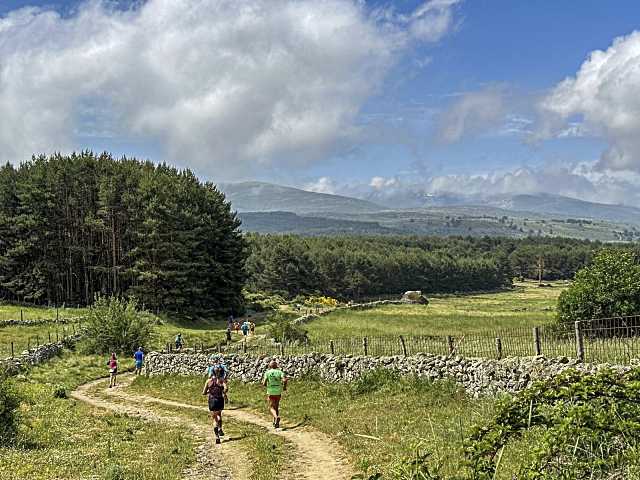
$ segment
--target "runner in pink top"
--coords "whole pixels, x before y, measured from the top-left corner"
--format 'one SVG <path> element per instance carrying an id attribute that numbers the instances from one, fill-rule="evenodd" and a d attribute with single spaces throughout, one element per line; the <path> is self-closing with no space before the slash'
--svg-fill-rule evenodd
<path id="1" fill-rule="evenodd" d="M 117 374 L 118 365 L 116 355 L 115 353 L 112 353 L 110 358 L 107 364 L 109 368 L 110 378 L 109 388 L 116 386 Z"/>

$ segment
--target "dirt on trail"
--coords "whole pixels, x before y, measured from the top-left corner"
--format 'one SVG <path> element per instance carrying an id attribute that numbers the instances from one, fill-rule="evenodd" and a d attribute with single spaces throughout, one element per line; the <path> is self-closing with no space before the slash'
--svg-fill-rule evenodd
<path id="1" fill-rule="evenodd" d="M 133 375 L 121 375 L 118 387 L 110 389 L 106 388 L 108 380 L 97 380 L 81 386 L 69 395 L 73 398 L 96 407 L 127 414 L 151 421 L 160 421 L 188 427 L 199 441 L 196 464 L 184 472 L 184 478 L 191 480 L 209 479 L 222 480 L 243 480 L 249 478 L 252 463 L 250 459 L 243 457 L 242 450 L 224 442 L 220 445 L 214 445 L 207 407 L 187 404 L 139 394 L 133 395 L 127 393 L 126 388 L 134 379 Z M 224 417 L 240 422 L 256 425 L 282 437 L 294 451 L 292 455 L 293 460 L 285 465 L 281 477 L 286 480 L 347 480 L 352 478 L 353 472 L 340 446 L 327 435 L 303 426 L 288 427 L 284 422 L 281 429 L 274 430 L 270 421 L 249 411 L 237 409 L 228 409 L 223 412 Z M 163 405 L 180 409 L 189 409 L 203 412 L 202 422 L 197 422 L 187 417 L 160 414 L 146 407 L 153 404 Z M 103 384 L 105 388 L 98 393 L 96 388 Z"/>

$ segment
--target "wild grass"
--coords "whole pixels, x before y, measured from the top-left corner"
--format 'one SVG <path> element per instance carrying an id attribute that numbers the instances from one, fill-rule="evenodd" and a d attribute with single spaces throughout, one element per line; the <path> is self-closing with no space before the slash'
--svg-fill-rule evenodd
<path id="1" fill-rule="evenodd" d="M 360 311 L 340 310 L 306 324 L 311 340 L 318 339 L 353 336 L 444 335 L 461 335 L 506 329 L 513 327 L 530 327 L 548 324 L 554 322 L 557 299 L 559 295 L 568 285 L 564 282 L 553 282 L 550 287 L 538 287 L 536 282 L 521 282 L 511 291 L 483 294 L 435 296 L 429 298 L 430 302 L 428 306 L 414 305 L 395 305 Z"/>
<path id="2" fill-rule="evenodd" d="M 496 399 L 474 400 L 453 384 L 446 382 L 431 382 L 408 378 L 402 379 L 391 376 L 386 372 L 376 372 L 354 384 L 331 384 L 311 379 L 292 382 L 282 401 L 283 426 L 298 424 L 309 425 L 330 435 L 342 445 L 353 463 L 360 471 L 382 472 L 385 478 L 392 478 L 402 460 L 418 445 L 429 452 L 433 465 L 439 465 L 442 473 L 448 475 L 460 473 L 464 437 L 474 423 L 491 416 Z M 133 391 L 194 404 L 201 402 L 200 393 L 202 378 L 167 376 L 161 377 L 138 378 L 131 387 Z M 250 408 L 268 417 L 263 389 L 256 385 L 232 381 L 229 394 L 234 406 Z"/>
<path id="3" fill-rule="evenodd" d="M 154 423 L 149 423 L 125 416 L 106 413 L 65 398 L 56 398 L 53 393 L 68 391 L 81 383 L 105 374 L 107 359 L 68 353 L 46 365 L 39 367 L 13 380 L 17 390 L 24 399 L 21 409 L 20 443 L 14 448 L 0 447 L 0 479 L 83 479 L 90 478 L 110 480 L 131 478 L 158 479 L 179 479 L 183 469 L 195 460 L 192 440 L 177 429 Z M 123 368 L 131 362 L 124 361 Z"/>
<path id="4" fill-rule="evenodd" d="M 5 320 L 20 320 L 22 310 L 22 320 L 41 320 L 45 319 L 56 320 L 56 314 L 60 318 L 70 318 L 82 316 L 87 309 L 81 308 L 70 308 L 62 307 L 57 310 L 53 307 L 37 306 L 25 306 L 6 304 L 0 303 L 0 321 Z"/>

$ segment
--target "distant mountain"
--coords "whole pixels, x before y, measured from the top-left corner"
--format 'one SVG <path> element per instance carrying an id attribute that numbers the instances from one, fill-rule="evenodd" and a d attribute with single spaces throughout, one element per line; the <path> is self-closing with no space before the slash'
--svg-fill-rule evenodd
<path id="1" fill-rule="evenodd" d="M 555 215 L 564 218 L 597 219 L 640 225 L 640 209 L 628 206 L 605 204 L 584 201 L 567 197 L 548 194 L 536 194 L 534 195 L 514 195 L 494 197 L 486 201 L 486 204 L 507 210 L 521 212 L 530 212 L 549 215 Z"/>
<path id="2" fill-rule="evenodd" d="M 312 214 L 316 213 L 339 214 L 368 213 L 381 211 L 385 208 L 372 202 L 354 198 L 336 195 L 311 192 L 295 188 L 260 182 L 244 182 L 236 183 L 219 184 L 220 188 L 232 204 L 233 208 L 239 212 L 290 212 L 298 214 Z"/>

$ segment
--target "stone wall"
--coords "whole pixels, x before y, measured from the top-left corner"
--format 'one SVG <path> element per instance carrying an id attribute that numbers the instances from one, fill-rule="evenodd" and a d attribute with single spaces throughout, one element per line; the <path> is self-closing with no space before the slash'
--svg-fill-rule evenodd
<path id="1" fill-rule="evenodd" d="M 491 360 L 421 354 L 410 356 L 378 357 L 336 356 L 324 354 L 310 354 L 296 357 L 275 357 L 287 375 L 292 378 L 314 376 L 330 382 L 349 382 L 357 379 L 365 373 L 377 369 L 385 369 L 406 376 L 416 376 L 433 380 L 450 379 L 466 389 L 469 394 L 476 396 L 501 392 L 516 392 L 526 387 L 533 381 L 551 377 L 571 368 L 591 374 L 605 367 L 623 371 L 632 367 L 586 364 L 564 357 L 556 358 L 534 357 L 517 357 L 500 360 Z M 147 375 L 175 374 L 182 375 L 204 375 L 208 364 L 208 354 L 167 354 L 152 352 L 147 356 L 145 364 Z M 226 356 L 226 362 L 230 369 L 231 377 L 246 382 L 259 382 L 271 358 L 240 355 Z"/>
<path id="2" fill-rule="evenodd" d="M 83 318 L 81 317 L 76 317 L 72 318 L 59 318 L 58 320 L 52 319 L 40 319 L 24 320 L 16 319 L 0 320 L 0 328 L 10 326 L 34 326 L 46 324 L 57 325 L 63 325 L 82 322 Z"/>
<path id="3" fill-rule="evenodd" d="M 44 344 L 37 347 L 22 351 L 19 355 L 2 359 L 0 359 L 0 366 L 11 374 L 16 374 L 28 368 L 29 366 L 41 364 L 56 356 L 60 355 L 64 349 L 73 346 L 83 336 L 77 333 L 76 335 L 67 337 L 62 341 Z"/>

